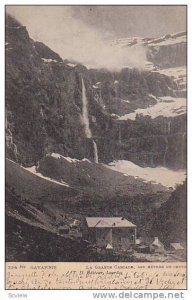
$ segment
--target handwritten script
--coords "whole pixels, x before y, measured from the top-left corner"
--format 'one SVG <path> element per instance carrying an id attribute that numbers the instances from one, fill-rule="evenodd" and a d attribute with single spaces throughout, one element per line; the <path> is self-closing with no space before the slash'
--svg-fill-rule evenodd
<path id="1" fill-rule="evenodd" d="M 10 263 L 6 263 L 6 289 L 86 289 L 186 289 L 186 263 L 17 263 Z"/>

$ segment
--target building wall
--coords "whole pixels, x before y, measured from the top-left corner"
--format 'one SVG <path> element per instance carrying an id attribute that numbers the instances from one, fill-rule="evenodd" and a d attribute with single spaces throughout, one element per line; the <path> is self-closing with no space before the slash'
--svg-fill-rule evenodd
<path id="1" fill-rule="evenodd" d="M 83 231 L 84 238 L 91 242 L 91 243 L 95 244 L 96 242 L 96 230 L 95 228 L 91 228 L 85 227 L 85 229 Z"/>
<path id="2" fill-rule="evenodd" d="M 134 228 L 96 228 L 95 231 L 96 243 L 98 247 L 105 247 L 109 244 L 113 246 L 113 248 L 118 249 L 126 250 L 132 247 L 135 243 L 135 233 Z"/>
<path id="3" fill-rule="evenodd" d="M 97 246 L 101 247 L 105 247 L 109 244 L 112 245 L 112 229 L 110 228 L 96 228 L 96 242 Z"/>
<path id="4" fill-rule="evenodd" d="M 135 233 L 134 228 L 117 228 L 113 229 L 113 235 L 112 233 L 113 243 L 113 247 L 118 249 L 127 250 L 131 248 L 135 243 Z"/>

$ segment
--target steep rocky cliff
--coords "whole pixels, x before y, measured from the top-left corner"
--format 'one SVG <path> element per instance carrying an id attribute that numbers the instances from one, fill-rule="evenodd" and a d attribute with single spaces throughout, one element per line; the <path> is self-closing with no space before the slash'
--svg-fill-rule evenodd
<path id="1" fill-rule="evenodd" d="M 160 103 L 177 102 L 179 88 L 177 82 L 171 77 L 160 72 L 144 71 L 125 68 L 119 72 L 112 72 L 105 70 L 88 69 L 81 65 L 74 65 L 65 60 L 42 43 L 33 41 L 29 36 L 26 28 L 9 16 L 6 21 L 6 156 L 27 166 L 35 164 L 48 153 L 56 152 L 63 155 L 81 159 L 86 157 L 92 160 L 94 159 L 92 138 L 96 141 L 99 155 L 99 162 L 108 162 L 115 159 L 127 159 L 141 165 L 148 165 L 152 166 L 161 165 L 176 168 L 184 168 L 186 164 L 186 115 L 182 107 L 176 107 L 173 116 L 167 116 L 160 113 L 156 117 L 137 114 L 135 119 L 122 119 L 126 114 L 136 113 L 138 109 L 145 110 Z M 82 116 L 82 78 L 84 79 L 88 104 L 89 122 L 93 137 L 86 138 Z M 163 97 L 173 97 L 173 101 L 159 99 Z"/>
<path id="2" fill-rule="evenodd" d="M 39 160 L 44 154 L 50 151 L 56 150 L 71 156 L 83 157 L 88 156 L 85 149 L 87 150 L 83 127 L 80 116 L 81 110 L 81 86 L 79 74 L 77 71 L 63 63 L 62 59 L 55 53 L 43 44 L 35 43 L 30 39 L 25 26 L 9 26 L 9 18 L 7 22 L 6 31 L 6 117 L 7 151 L 7 155 L 17 161 L 28 164 L 33 164 Z"/>
<path id="3" fill-rule="evenodd" d="M 186 33 L 184 32 L 179 32 L 181 33 L 173 34 L 168 34 L 162 38 L 156 39 L 151 40 L 148 44 L 149 49 L 148 56 L 149 60 L 153 62 L 156 66 L 162 69 L 167 68 L 171 68 L 175 67 L 184 66 L 186 65 Z"/>

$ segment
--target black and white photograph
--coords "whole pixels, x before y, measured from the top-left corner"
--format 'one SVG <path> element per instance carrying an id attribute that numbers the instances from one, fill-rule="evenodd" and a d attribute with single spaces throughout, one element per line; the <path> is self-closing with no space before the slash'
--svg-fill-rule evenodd
<path id="1" fill-rule="evenodd" d="M 6 213 L 5 220 L 5 262 L 85 262 L 178 263 L 187 261 L 187 80 L 186 64 L 187 56 L 187 5 L 181 5 L 113 5 L 6 5 L 5 10 L 5 202 Z"/>

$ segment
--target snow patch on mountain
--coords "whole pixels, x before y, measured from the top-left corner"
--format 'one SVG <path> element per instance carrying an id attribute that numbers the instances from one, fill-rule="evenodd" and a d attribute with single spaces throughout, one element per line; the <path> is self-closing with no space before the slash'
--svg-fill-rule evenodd
<path id="1" fill-rule="evenodd" d="M 91 162 L 89 159 L 85 158 L 84 157 L 81 161 L 92 163 Z"/>
<path id="2" fill-rule="evenodd" d="M 130 101 L 129 100 L 121 99 L 121 101 L 126 103 L 130 103 Z"/>
<path id="3" fill-rule="evenodd" d="M 29 172 L 34 174 L 35 175 L 44 179 L 48 181 L 53 182 L 59 185 L 67 187 L 70 187 L 67 183 L 62 180 L 62 182 L 60 182 L 56 180 L 50 178 L 42 175 L 40 172 L 37 172 L 36 166 L 34 166 L 26 168 L 22 167 Z"/>
<path id="4" fill-rule="evenodd" d="M 45 156 L 50 156 L 55 158 L 57 159 L 61 159 L 61 158 L 68 161 L 70 163 L 84 162 L 88 162 L 91 163 L 91 161 L 89 159 L 85 158 L 84 158 L 81 160 L 69 157 L 62 156 L 61 154 L 55 153 L 50 153 L 52 154 L 48 154 Z"/>
<path id="5" fill-rule="evenodd" d="M 137 109 L 132 113 L 127 114 L 118 118 L 120 120 L 135 120 L 137 116 L 138 115 L 149 116 L 153 119 L 154 119 L 160 116 L 167 117 L 173 117 L 187 113 L 186 112 L 186 99 L 184 98 L 175 98 L 170 96 L 166 96 L 164 97 L 160 97 L 156 98 L 157 103 L 154 105 L 144 109 L 139 108 Z"/>
<path id="6" fill-rule="evenodd" d="M 99 82 L 95 83 L 92 87 L 95 89 L 97 89 L 101 88 L 101 82 Z"/>
<path id="7" fill-rule="evenodd" d="M 183 43 L 187 42 L 186 41 L 186 34 L 185 32 L 181 32 L 181 33 L 172 34 L 168 34 L 162 37 L 163 38 L 153 39 L 153 40 L 148 42 L 148 45 L 152 46 L 153 45 L 164 46 L 176 44 L 184 42 Z"/>
<path id="8" fill-rule="evenodd" d="M 60 154 L 56 153 L 51 153 L 53 154 L 49 155 L 55 158 L 60 159 L 62 156 Z M 47 154 L 47 156 L 48 156 L 48 155 Z"/>
<path id="9" fill-rule="evenodd" d="M 178 87 L 180 87 L 184 89 L 186 89 L 187 75 L 186 67 L 184 66 L 179 66 L 181 67 L 169 68 L 165 69 L 161 69 L 153 71 L 170 77 L 173 77 L 175 82 L 177 83 Z"/>
<path id="10" fill-rule="evenodd" d="M 56 153 L 52 153 L 46 156 L 50 156 L 53 157 L 57 159 L 61 159 L 61 158 L 66 160 L 70 163 L 75 163 L 79 161 L 80 160 L 69 157 L 62 156 L 61 154 Z"/>
<path id="11" fill-rule="evenodd" d="M 114 113 L 110 114 L 112 117 L 120 118 L 120 116 Z"/>
<path id="12" fill-rule="evenodd" d="M 114 40 L 111 40 L 110 43 L 111 46 L 120 47 L 125 47 L 129 46 L 142 45 L 146 43 L 146 39 L 145 38 L 137 37 L 130 37 L 126 38 L 122 38 Z"/>
<path id="13" fill-rule="evenodd" d="M 67 65 L 74 68 L 76 65 L 76 64 L 71 63 L 67 63 Z"/>
<path id="14" fill-rule="evenodd" d="M 144 182 L 150 182 L 153 184 L 160 184 L 166 187 L 170 187 L 174 188 L 178 184 L 182 184 L 185 180 L 186 176 L 186 172 L 184 170 L 174 171 L 164 167 L 154 167 L 156 168 L 146 167 L 144 168 L 137 165 L 130 161 L 122 160 L 117 160 L 119 161 L 114 161 L 105 166 L 115 171 L 117 171 L 124 174 L 124 176 L 133 176 L 137 178 L 143 179 Z"/>
<path id="15" fill-rule="evenodd" d="M 168 76 L 176 78 L 181 77 L 186 77 L 186 67 L 184 66 L 180 66 L 182 67 L 177 67 L 164 69 L 160 69 L 156 71 L 153 72 L 157 72 L 165 75 Z"/>
<path id="16" fill-rule="evenodd" d="M 58 61 L 54 59 L 51 59 L 41 58 L 45 63 L 49 63 L 53 62 L 58 63 Z"/>
<path id="17" fill-rule="evenodd" d="M 78 159 L 74 159 L 69 157 L 62 157 L 70 163 L 75 163 L 79 161 Z"/>

